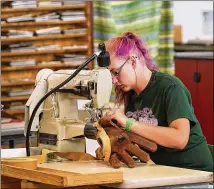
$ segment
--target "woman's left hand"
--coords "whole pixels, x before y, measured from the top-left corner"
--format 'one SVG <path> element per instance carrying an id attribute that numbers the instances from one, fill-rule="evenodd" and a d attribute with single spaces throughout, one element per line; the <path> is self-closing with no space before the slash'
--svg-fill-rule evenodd
<path id="1" fill-rule="evenodd" d="M 109 121 L 111 121 L 116 120 L 119 125 L 120 123 L 120 126 L 124 127 L 126 126 L 126 122 L 128 118 L 126 117 L 124 113 L 120 110 L 113 110 L 108 112 L 104 115 L 104 118 Z"/>

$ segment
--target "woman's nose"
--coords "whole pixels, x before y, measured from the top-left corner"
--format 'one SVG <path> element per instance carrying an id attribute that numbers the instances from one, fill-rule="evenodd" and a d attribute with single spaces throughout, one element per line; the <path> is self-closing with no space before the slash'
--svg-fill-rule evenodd
<path id="1" fill-rule="evenodd" d="M 114 85 L 118 83 L 118 81 L 117 77 L 113 76 L 112 79 L 112 81 Z"/>

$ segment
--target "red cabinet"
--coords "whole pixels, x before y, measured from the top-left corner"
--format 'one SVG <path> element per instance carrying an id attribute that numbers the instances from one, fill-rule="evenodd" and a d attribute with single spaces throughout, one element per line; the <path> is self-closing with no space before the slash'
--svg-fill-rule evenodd
<path id="1" fill-rule="evenodd" d="M 175 58 L 175 74 L 185 85 L 191 93 L 192 101 L 195 114 L 201 125 L 203 133 L 207 139 L 208 143 L 214 145 L 213 139 L 214 125 L 214 103 L 213 98 L 214 94 L 213 89 L 214 91 L 214 78 L 213 73 L 214 68 L 213 57 L 206 58 L 184 57 L 180 56 Z"/>

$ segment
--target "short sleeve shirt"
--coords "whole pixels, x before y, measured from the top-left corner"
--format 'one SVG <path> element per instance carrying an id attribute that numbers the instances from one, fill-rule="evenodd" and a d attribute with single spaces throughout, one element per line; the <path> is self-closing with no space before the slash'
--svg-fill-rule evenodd
<path id="1" fill-rule="evenodd" d="M 156 126 L 168 127 L 175 120 L 181 118 L 187 118 L 190 122 L 190 134 L 188 143 L 185 148 L 181 150 L 159 146 L 157 152 L 151 153 L 151 158 L 157 163 L 167 165 L 182 167 L 193 168 L 203 170 L 211 170 L 210 166 L 213 166 L 212 161 L 212 157 L 210 152 L 207 146 L 206 139 L 203 134 L 199 123 L 194 113 L 194 110 L 192 105 L 190 92 L 188 90 L 184 85 L 177 77 L 164 73 L 153 71 L 151 78 L 148 84 L 144 90 L 138 95 L 133 91 L 129 91 L 128 104 L 125 109 L 126 117 L 132 117 L 138 121 Z M 195 157 L 199 154 L 196 153 L 207 153 L 208 158 L 206 163 L 203 157 Z"/>

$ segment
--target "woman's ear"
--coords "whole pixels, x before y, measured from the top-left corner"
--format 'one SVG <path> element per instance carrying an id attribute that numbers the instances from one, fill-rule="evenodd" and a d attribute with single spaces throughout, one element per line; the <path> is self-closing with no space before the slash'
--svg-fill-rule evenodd
<path id="1" fill-rule="evenodd" d="M 131 60 L 132 66 L 135 70 L 136 67 L 136 63 L 137 57 L 135 56 L 131 56 Z"/>

